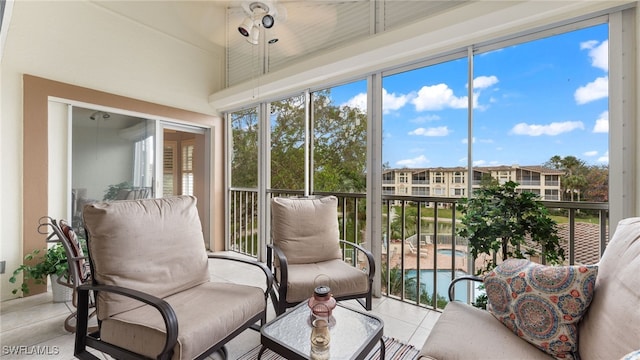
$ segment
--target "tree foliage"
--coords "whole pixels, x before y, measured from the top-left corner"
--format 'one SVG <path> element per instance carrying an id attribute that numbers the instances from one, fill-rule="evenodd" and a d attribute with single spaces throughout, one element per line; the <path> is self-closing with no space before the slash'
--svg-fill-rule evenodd
<path id="1" fill-rule="evenodd" d="M 561 246 L 555 221 L 549 217 L 547 208 L 539 200 L 536 194 L 529 192 L 516 192 L 517 183 L 510 181 L 502 185 L 494 184 L 482 187 L 474 192 L 474 198 L 462 198 L 457 208 L 462 213 L 461 222 L 463 226 L 459 230 L 459 235 L 468 239 L 472 255 L 474 259 L 480 254 L 502 253 L 502 260 L 512 257 L 523 258 L 525 254 L 533 255 L 538 252 L 531 247 L 526 246 L 528 240 L 540 247 L 541 256 L 547 263 L 558 263 L 564 259 L 564 250 Z M 498 265 L 491 259 L 484 270 L 489 270 Z M 527 248 L 523 253 L 521 248 Z"/>
<path id="2" fill-rule="evenodd" d="M 356 107 L 334 105 L 330 100 L 330 90 L 323 91 L 314 93 L 313 100 L 314 168 L 314 187 L 316 191 L 360 192 L 366 191 L 366 140 L 367 118 L 366 113 Z"/>
<path id="3" fill-rule="evenodd" d="M 258 169 L 258 115 L 255 108 L 253 108 L 231 113 L 231 128 L 232 134 L 233 148 L 231 163 L 231 182 L 233 187 L 238 187 L 253 188 L 257 187 Z"/>
<path id="4" fill-rule="evenodd" d="M 332 103 L 330 89 L 312 93 L 312 107 L 313 183 L 313 191 L 342 192 L 364 192 L 366 188 L 366 139 L 367 117 L 365 112 L 356 107 L 342 106 Z M 297 96 L 270 103 L 271 111 L 270 117 L 271 127 L 270 149 L 271 189 L 300 190 L 304 188 L 305 158 L 305 102 L 303 96 Z M 256 109 L 250 109 L 232 114 L 233 148 L 232 171 L 232 183 L 234 187 L 257 187 L 258 135 L 258 122 Z"/>
<path id="5" fill-rule="evenodd" d="M 271 103 L 271 137 L 270 144 L 271 188 L 276 189 L 281 189 L 300 190 L 304 189 L 304 166 L 305 106 L 304 97 L 300 95 L 279 101 Z"/>
<path id="6" fill-rule="evenodd" d="M 584 192 L 584 196 L 585 200 L 599 202 L 608 202 L 608 178 L 609 170 L 607 166 L 592 166 L 589 171 L 586 175 L 586 181 L 588 185 Z"/>
<path id="7" fill-rule="evenodd" d="M 567 156 L 563 158 L 557 155 L 555 155 L 543 165 L 554 169 L 563 171 L 564 174 L 561 178 L 562 199 L 572 201 L 580 201 L 584 195 L 589 185 L 587 178 L 590 169 L 585 163 L 584 161 L 579 159 L 574 156 Z"/>

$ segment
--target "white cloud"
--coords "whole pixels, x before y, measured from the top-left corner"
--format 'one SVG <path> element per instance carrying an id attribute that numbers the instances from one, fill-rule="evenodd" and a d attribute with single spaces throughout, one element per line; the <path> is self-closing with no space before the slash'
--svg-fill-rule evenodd
<path id="1" fill-rule="evenodd" d="M 434 121 L 437 121 L 441 119 L 441 117 L 435 114 L 429 114 L 429 115 L 417 117 L 410 120 L 409 121 L 413 123 L 422 123 Z"/>
<path id="2" fill-rule="evenodd" d="M 341 106 L 348 106 L 352 108 L 357 108 L 364 112 L 366 112 L 367 106 L 367 94 L 365 93 L 361 93 L 356 95 L 350 99 L 344 104 Z"/>
<path id="3" fill-rule="evenodd" d="M 609 115 L 608 111 L 606 111 L 599 115 L 601 116 L 596 120 L 593 130 L 594 133 L 608 133 L 609 129 Z"/>
<path id="4" fill-rule="evenodd" d="M 596 100 L 608 97 L 608 76 L 596 78 L 593 82 L 591 82 L 584 86 L 580 87 L 575 91 L 574 96 L 575 99 L 578 104 L 584 104 Z"/>
<path id="5" fill-rule="evenodd" d="M 476 166 L 481 166 L 486 164 L 487 162 L 484 160 L 475 160 L 474 162 L 473 160 L 473 165 Z"/>
<path id="6" fill-rule="evenodd" d="M 603 163 L 608 163 L 609 161 L 609 152 L 607 151 L 603 156 L 599 157 L 597 161 Z"/>
<path id="7" fill-rule="evenodd" d="M 467 108 L 467 97 L 465 96 L 459 97 L 455 96 L 452 89 L 448 87 L 448 85 L 442 83 L 437 85 L 427 86 L 423 86 L 418 92 L 416 97 L 411 100 L 411 103 L 415 105 L 416 111 L 420 111 L 441 110 L 446 108 L 463 109 Z"/>
<path id="8" fill-rule="evenodd" d="M 440 126 L 442 127 L 424 128 L 418 128 L 409 132 L 408 134 L 411 135 L 419 135 L 432 137 L 439 136 L 446 136 L 450 133 L 449 129 L 445 126 Z"/>
<path id="9" fill-rule="evenodd" d="M 424 155 L 421 155 L 415 158 L 400 160 L 396 162 L 397 165 L 401 167 L 415 168 L 422 167 L 430 162 Z"/>
<path id="10" fill-rule="evenodd" d="M 397 95 L 394 93 L 388 93 L 383 87 L 383 111 L 386 113 L 402 108 L 413 96 L 409 94 L 410 95 Z"/>
<path id="11" fill-rule="evenodd" d="M 478 139 L 474 137 L 475 138 L 472 138 L 473 143 L 482 143 L 489 144 L 495 142 L 491 139 Z M 468 138 L 465 138 L 460 141 L 464 144 L 468 144 Z"/>
<path id="12" fill-rule="evenodd" d="M 498 83 L 499 81 L 497 77 L 492 75 L 493 76 L 480 76 L 476 77 L 473 81 L 473 88 L 476 89 L 484 89 L 494 85 Z"/>
<path id="13" fill-rule="evenodd" d="M 608 72 L 608 39 L 600 43 L 595 40 L 590 40 L 580 44 L 580 49 L 589 49 L 589 57 L 591 58 L 592 66 L 596 67 Z"/>
<path id="14" fill-rule="evenodd" d="M 598 43 L 598 41 L 596 40 L 590 40 L 580 43 L 580 49 L 591 49 L 595 47 Z"/>
<path id="15" fill-rule="evenodd" d="M 592 150 L 594 151 L 588 151 L 583 153 L 584 156 L 591 157 L 598 155 L 598 151 Z"/>
<path id="16" fill-rule="evenodd" d="M 574 96 L 577 104 L 585 104 L 592 101 L 608 97 L 608 76 L 597 77 L 594 81 L 580 87 L 575 91 Z M 593 40 L 581 42 L 580 48 L 589 50 L 588 54 L 591 59 L 591 65 L 608 73 L 608 40 L 600 42 Z"/>
<path id="17" fill-rule="evenodd" d="M 511 129 L 510 133 L 518 135 L 538 136 L 545 135 L 553 136 L 579 129 L 584 129 L 584 124 L 579 121 L 569 121 L 565 122 L 555 122 L 547 125 L 543 125 L 522 123 L 517 124 Z"/>
<path id="18" fill-rule="evenodd" d="M 391 111 L 397 110 L 403 107 L 414 96 L 410 94 L 404 95 L 398 95 L 394 93 L 389 93 L 383 88 L 383 109 L 385 113 L 389 113 Z M 367 93 L 359 93 L 350 99 L 345 103 L 341 106 L 348 106 L 353 108 L 357 108 L 366 113 L 367 105 Z"/>

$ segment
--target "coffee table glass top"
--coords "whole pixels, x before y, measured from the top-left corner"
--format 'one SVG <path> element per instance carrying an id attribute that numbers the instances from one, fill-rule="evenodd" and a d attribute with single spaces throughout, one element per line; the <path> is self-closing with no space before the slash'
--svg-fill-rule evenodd
<path id="1" fill-rule="evenodd" d="M 330 321 L 330 359 L 360 359 L 367 355 L 381 338 L 383 333 L 383 322 L 378 318 L 368 314 L 353 310 L 339 304 L 334 308 Z M 312 328 L 311 321 L 311 312 L 305 301 L 263 326 L 261 330 L 261 343 L 265 346 L 289 359 L 309 359 L 311 350 L 310 336 Z"/>

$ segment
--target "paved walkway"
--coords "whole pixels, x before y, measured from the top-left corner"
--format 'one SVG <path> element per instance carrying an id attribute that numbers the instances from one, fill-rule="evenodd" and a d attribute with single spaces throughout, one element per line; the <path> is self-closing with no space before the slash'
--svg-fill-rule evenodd
<path id="1" fill-rule="evenodd" d="M 466 246 L 462 245 L 456 246 L 456 256 L 452 256 L 452 249 L 451 245 L 445 244 L 440 244 L 436 247 L 432 244 L 420 244 L 419 251 L 417 246 L 410 247 L 409 243 L 402 244 L 401 242 L 392 242 L 390 246 L 390 268 L 401 267 L 402 261 L 404 260 L 404 268 L 409 270 L 418 269 L 418 260 L 421 269 L 431 269 L 436 268 L 440 270 L 449 270 L 453 269 L 467 272 L 467 265 L 469 257 Z M 476 262 L 476 268 L 482 267 L 484 262 L 484 257 L 480 257 Z M 404 259 L 402 255 L 404 252 Z"/>

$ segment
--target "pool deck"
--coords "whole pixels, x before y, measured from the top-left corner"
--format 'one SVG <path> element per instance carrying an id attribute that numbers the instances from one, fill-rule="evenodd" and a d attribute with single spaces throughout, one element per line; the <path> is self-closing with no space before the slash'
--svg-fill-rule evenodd
<path id="1" fill-rule="evenodd" d="M 404 268 L 408 270 L 421 269 L 428 269 L 449 270 L 453 269 L 467 272 L 468 255 L 451 257 L 451 245 L 445 244 L 438 244 L 437 247 L 432 244 L 421 244 L 418 250 L 418 246 L 414 246 L 414 251 L 412 251 L 410 246 L 401 242 L 391 242 L 389 250 L 390 258 L 389 264 L 391 268 L 398 267 L 404 262 Z M 455 248 L 467 255 L 467 247 L 463 245 L 459 245 Z M 480 258 L 476 260 L 476 268 L 483 267 L 484 258 Z M 448 249 L 448 254 L 440 252 Z"/>

